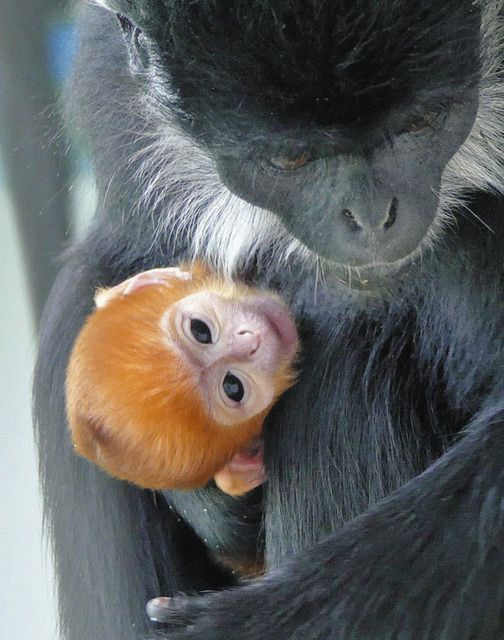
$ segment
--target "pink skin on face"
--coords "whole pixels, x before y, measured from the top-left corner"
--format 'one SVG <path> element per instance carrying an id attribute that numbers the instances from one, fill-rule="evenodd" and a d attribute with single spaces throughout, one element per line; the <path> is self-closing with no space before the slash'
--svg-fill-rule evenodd
<path id="1" fill-rule="evenodd" d="M 186 297 L 170 306 L 160 322 L 165 338 L 171 349 L 176 349 L 194 371 L 198 387 L 213 418 L 222 425 L 233 426 L 245 421 L 260 413 L 270 405 L 276 393 L 276 377 L 280 367 L 290 362 L 297 349 L 297 336 L 294 325 L 285 306 L 273 297 L 244 295 L 237 299 L 235 292 L 224 288 L 223 291 L 204 290 Z M 229 374 L 238 379 L 243 388 L 243 396 L 239 402 L 231 401 L 224 393 L 224 380 Z M 203 327 L 209 340 L 205 343 L 200 342 L 193 333 L 193 322 L 197 322 Z"/>
<path id="2" fill-rule="evenodd" d="M 289 361 L 294 357 L 298 349 L 298 340 L 296 328 L 284 304 L 270 296 L 252 296 L 239 301 L 230 301 L 212 292 L 201 292 L 180 301 L 175 322 L 185 344 L 184 352 L 195 359 L 194 365 L 203 373 L 200 379 L 207 391 L 206 398 L 213 415 L 225 424 L 237 424 L 237 411 L 251 407 L 254 412 L 242 417 L 251 417 L 266 408 L 272 401 L 274 391 L 272 377 L 276 371 L 280 360 Z M 231 495 L 241 495 L 261 485 L 266 479 L 263 461 L 263 442 L 258 440 L 237 455 L 217 473 L 214 479 L 219 489 Z M 248 389 L 243 405 L 226 407 L 222 404 L 215 410 L 215 401 L 223 387 L 217 388 L 227 370 L 237 375 Z M 194 351 L 193 338 L 187 328 L 190 318 L 202 319 L 210 328 L 215 340 L 215 345 L 198 345 Z"/>
<path id="3" fill-rule="evenodd" d="M 207 404 L 213 416 L 223 424 L 236 425 L 238 412 L 242 410 L 244 419 L 260 412 L 270 404 L 274 396 L 274 383 L 272 379 L 281 360 L 291 361 L 298 349 L 298 340 L 296 328 L 284 304 L 271 296 L 257 296 L 245 297 L 239 301 L 229 300 L 212 292 L 201 292 L 177 302 L 178 308 L 172 319 L 172 332 L 180 334 L 185 356 L 192 360 L 196 370 L 202 373 L 200 379 L 201 388 L 206 390 Z M 239 453 L 215 475 L 214 480 L 222 491 L 231 495 L 241 495 L 263 484 L 266 479 L 263 461 L 263 441 L 258 440 Z M 237 406 L 234 402 L 226 408 L 226 399 L 222 397 L 222 379 L 227 371 L 237 375 L 244 384 L 246 391 L 244 401 Z M 189 329 L 191 317 L 203 321 L 211 329 L 213 345 L 195 344 Z"/>

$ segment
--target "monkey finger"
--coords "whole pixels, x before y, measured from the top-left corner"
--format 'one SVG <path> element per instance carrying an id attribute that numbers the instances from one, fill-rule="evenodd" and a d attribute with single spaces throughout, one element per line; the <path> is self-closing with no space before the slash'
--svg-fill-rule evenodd
<path id="1" fill-rule="evenodd" d="M 141 272 L 124 283 L 128 285 L 121 291 L 126 295 L 143 287 L 159 284 L 165 284 L 167 280 L 172 279 L 186 280 L 189 281 L 193 278 L 189 271 L 184 271 L 177 267 L 170 267 L 168 268 L 158 268 L 147 271 Z"/>
<path id="2" fill-rule="evenodd" d="M 162 285 L 171 279 L 176 279 L 189 281 L 192 279 L 192 275 L 189 271 L 183 270 L 178 267 L 169 267 L 167 268 L 157 268 L 141 272 L 114 286 L 109 288 L 100 288 L 96 291 L 94 300 L 96 307 L 100 308 L 105 306 L 111 300 L 120 295 L 127 295 L 143 287 L 154 285 Z"/>
<path id="3" fill-rule="evenodd" d="M 170 618 L 170 613 L 171 609 L 170 604 L 173 598 L 165 597 L 158 597 L 152 599 L 147 603 L 146 608 L 146 612 L 151 621 L 156 622 L 167 622 Z"/>
<path id="4" fill-rule="evenodd" d="M 146 606 L 146 612 L 151 621 L 155 622 L 166 623 L 174 627 L 184 627 L 192 625 L 196 616 L 205 611 L 208 605 L 208 596 L 193 596 L 179 595 L 174 597 L 157 597 L 150 600 Z"/>

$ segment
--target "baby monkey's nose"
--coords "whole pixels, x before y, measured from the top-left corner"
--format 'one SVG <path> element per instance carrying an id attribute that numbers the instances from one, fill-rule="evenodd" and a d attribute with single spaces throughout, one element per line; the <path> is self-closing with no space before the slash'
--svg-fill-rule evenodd
<path id="1" fill-rule="evenodd" d="M 257 350 L 260 344 L 260 337 L 259 333 L 249 328 L 241 328 L 236 331 L 233 339 L 232 352 L 234 357 L 241 358 L 251 357 Z"/>

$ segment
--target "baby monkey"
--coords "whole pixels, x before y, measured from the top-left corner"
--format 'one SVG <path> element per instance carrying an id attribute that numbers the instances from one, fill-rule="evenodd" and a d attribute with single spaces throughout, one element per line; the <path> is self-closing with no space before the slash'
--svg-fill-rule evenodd
<path id="1" fill-rule="evenodd" d="M 78 452 L 114 476 L 151 489 L 189 489 L 202 486 L 212 479 L 227 493 L 238 495 L 263 482 L 261 449 L 258 442 L 264 418 L 276 400 L 294 381 L 293 363 L 299 346 L 296 329 L 287 307 L 276 295 L 219 278 L 200 262 L 190 267 L 155 269 L 141 273 L 111 288 L 98 290 L 95 297 L 96 307 L 78 336 L 68 365 L 66 389 L 67 411 L 73 442 Z"/>

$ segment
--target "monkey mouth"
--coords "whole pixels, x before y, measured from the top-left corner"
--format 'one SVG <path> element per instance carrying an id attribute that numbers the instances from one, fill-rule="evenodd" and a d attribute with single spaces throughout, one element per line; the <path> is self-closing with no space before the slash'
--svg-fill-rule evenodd
<path id="1" fill-rule="evenodd" d="M 214 479 L 218 487 L 225 493 L 236 496 L 242 495 L 262 485 L 267 479 L 264 467 L 264 448 L 262 438 L 257 438 L 250 443 L 247 447 L 236 453 L 230 461 L 215 475 Z"/>
<path id="2" fill-rule="evenodd" d="M 255 466 L 263 465 L 264 447 L 263 442 L 261 438 L 257 438 L 244 449 L 234 456 L 232 460 L 232 463 L 244 465 L 249 465 L 253 464 Z"/>
<path id="3" fill-rule="evenodd" d="M 264 483 L 266 477 L 264 467 L 264 445 L 261 438 L 257 438 L 244 449 L 235 455 L 230 461 L 229 466 L 232 471 L 241 473 L 248 481 L 249 485 L 249 490 Z"/>

